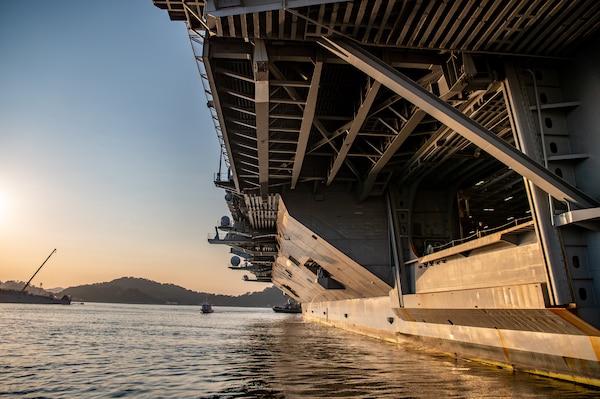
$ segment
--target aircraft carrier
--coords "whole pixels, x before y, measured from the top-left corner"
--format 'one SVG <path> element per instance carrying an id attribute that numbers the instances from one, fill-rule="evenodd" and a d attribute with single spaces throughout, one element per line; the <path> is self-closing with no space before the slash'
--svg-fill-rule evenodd
<path id="1" fill-rule="evenodd" d="M 600 387 L 600 31 L 600 2 L 593 0 L 507 0 L 503 1 L 445 0 L 205 0 L 153 0 L 173 20 L 186 22 L 218 139 L 222 146 L 222 163 L 214 183 L 223 189 L 231 214 L 223 217 L 208 241 L 231 246 L 233 268 L 249 271 L 249 281 L 270 281 L 301 304 L 306 319 L 394 342 L 406 341 L 450 355 Z"/>

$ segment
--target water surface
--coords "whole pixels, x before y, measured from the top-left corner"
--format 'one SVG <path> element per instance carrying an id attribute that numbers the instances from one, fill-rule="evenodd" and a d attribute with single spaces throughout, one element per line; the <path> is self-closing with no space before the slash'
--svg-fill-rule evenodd
<path id="1" fill-rule="evenodd" d="M 551 379 L 484 366 L 363 337 L 337 329 L 303 321 L 300 315 L 276 314 L 269 309 L 215 307 L 215 313 L 202 315 L 198 306 L 160 306 L 87 303 L 83 306 L 0 304 L 0 397 L 33 398 L 114 398 L 122 397 L 165 398 L 424 398 L 592 398 L 600 396 L 600 391 Z"/>

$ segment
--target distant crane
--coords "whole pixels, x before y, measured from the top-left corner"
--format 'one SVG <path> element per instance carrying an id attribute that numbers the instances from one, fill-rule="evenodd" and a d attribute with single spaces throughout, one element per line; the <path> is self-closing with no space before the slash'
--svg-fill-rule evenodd
<path id="1" fill-rule="evenodd" d="M 49 259 L 56 251 L 56 249 L 55 248 L 39 267 L 35 273 L 33 274 L 29 280 L 22 289 L 21 292 L 24 293 L 26 289 L 35 276 L 41 269 L 44 265 Z"/>

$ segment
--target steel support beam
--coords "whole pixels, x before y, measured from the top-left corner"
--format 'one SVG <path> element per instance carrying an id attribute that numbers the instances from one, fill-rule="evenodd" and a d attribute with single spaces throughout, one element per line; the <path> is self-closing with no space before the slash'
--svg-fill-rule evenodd
<path id="1" fill-rule="evenodd" d="M 253 57 L 253 68 L 255 83 L 255 104 L 257 145 L 260 194 L 264 201 L 268 199 L 269 154 L 269 64 L 268 57 L 264 40 L 258 39 L 255 42 L 255 47 Z"/>
<path id="2" fill-rule="evenodd" d="M 219 121 L 226 121 L 218 92 L 217 88 L 216 88 L 214 79 L 208 79 L 211 94 L 217 115 Z M 212 67 L 210 55 L 212 50 L 210 41 L 206 40 L 203 45 L 202 50 L 203 51 L 202 60 L 207 76 L 215 76 Z M 220 126 L 221 134 L 227 154 L 233 154 L 232 147 L 227 130 L 226 124 L 222 123 Z M 235 164 L 232 159 L 229 165 L 233 178 L 234 185 L 237 192 L 241 191 L 238 176 L 238 172 Z"/>
<path id="3" fill-rule="evenodd" d="M 383 168 L 390 160 L 396 152 L 415 129 L 426 115 L 424 111 L 417 109 L 416 111 L 404 125 L 387 147 L 384 152 L 371 169 L 364 184 L 364 187 L 358 201 L 364 201 L 370 193 L 378 175 Z"/>
<path id="4" fill-rule="evenodd" d="M 330 170 L 327 181 L 327 185 L 331 184 L 341 167 L 352 145 L 369 113 L 369 111 L 375 99 L 381 85 L 380 81 L 375 81 L 370 86 L 364 99 L 358 110 L 339 151 Z"/>
<path id="5" fill-rule="evenodd" d="M 544 255 L 544 260 L 548 281 L 548 299 L 551 306 L 565 305 L 574 302 L 570 279 L 567 273 L 568 267 L 565 261 L 560 238 L 560 231 L 553 226 L 553 215 L 549 206 L 551 199 L 539 188 L 529 182 L 525 182 L 531 206 L 536 223 L 536 230 Z M 510 109 L 510 121 L 521 151 L 534 157 L 538 151 L 538 145 L 535 137 L 536 133 L 532 133 L 534 126 L 528 101 L 525 100 L 526 92 L 521 86 L 521 80 L 517 68 L 509 63 L 505 63 L 506 77 L 504 83 L 504 91 L 507 105 Z"/>
<path id="6" fill-rule="evenodd" d="M 301 124 L 300 133 L 298 140 L 296 152 L 293 165 L 291 188 L 294 189 L 299 178 L 306 151 L 307 145 L 314 120 L 320 81 L 323 63 L 319 56 L 316 61 L 304 110 Z M 317 53 L 320 54 L 321 50 Z"/>
<path id="7" fill-rule="evenodd" d="M 448 104 L 384 62 L 351 42 L 335 38 L 321 38 L 318 43 L 360 70 L 370 76 L 461 135 L 501 162 L 510 167 L 518 173 L 555 198 L 575 204 L 582 208 L 595 207 L 600 205 L 598 201 L 564 181 L 499 137 Z"/>

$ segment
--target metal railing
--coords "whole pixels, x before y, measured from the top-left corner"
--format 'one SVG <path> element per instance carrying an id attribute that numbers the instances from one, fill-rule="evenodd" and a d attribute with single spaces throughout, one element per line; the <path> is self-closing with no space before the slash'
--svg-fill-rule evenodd
<path id="1" fill-rule="evenodd" d="M 425 254 L 429 254 L 441 251 L 441 250 L 448 249 L 472 240 L 501 231 L 508 229 L 510 227 L 515 227 L 521 224 L 523 224 L 532 220 L 531 216 L 515 219 L 503 225 L 496 227 L 488 229 L 484 229 L 476 232 L 466 237 L 460 239 L 456 239 L 448 242 L 441 245 L 428 247 Z"/>

